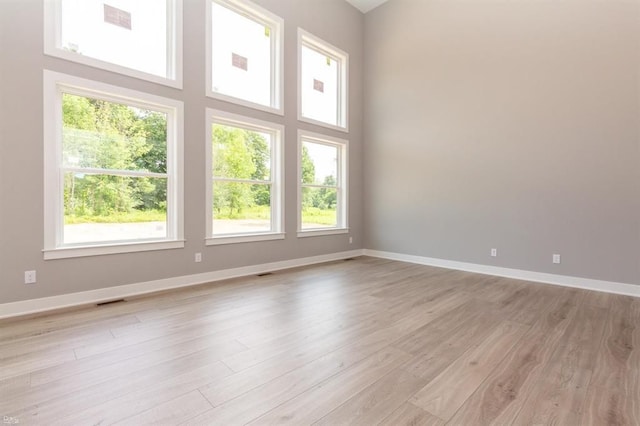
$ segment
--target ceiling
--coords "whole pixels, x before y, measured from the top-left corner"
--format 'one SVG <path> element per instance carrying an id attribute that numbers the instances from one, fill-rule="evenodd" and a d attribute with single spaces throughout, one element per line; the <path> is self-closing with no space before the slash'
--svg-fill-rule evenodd
<path id="1" fill-rule="evenodd" d="M 388 0 L 346 0 L 350 3 L 364 13 L 366 13 L 369 11 L 386 2 Z"/>

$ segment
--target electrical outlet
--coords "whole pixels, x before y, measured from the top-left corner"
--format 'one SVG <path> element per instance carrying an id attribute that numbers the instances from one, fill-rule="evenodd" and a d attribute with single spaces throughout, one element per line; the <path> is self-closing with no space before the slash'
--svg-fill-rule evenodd
<path id="1" fill-rule="evenodd" d="M 196 253 L 195 256 L 195 262 L 198 263 L 202 262 L 202 253 Z"/>
<path id="2" fill-rule="evenodd" d="M 561 258 L 560 254 L 553 254 L 553 258 L 552 259 L 554 264 L 560 264 L 561 262 Z"/>
<path id="3" fill-rule="evenodd" d="M 353 242 L 353 237 L 349 237 L 349 244 L 352 244 Z"/>
<path id="4" fill-rule="evenodd" d="M 36 271 L 34 270 L 30 270 L 32 271 L 25 271 L 24 276 L 24 283 L 27 284 L 32 284 L 36 283 Z"/>
<path id="5" fill-rule="evenodd" d="M 493 257 L 497 257 L 497 250 L 496 248 L 492 248 L 491 251 L 491 256 Z"/>

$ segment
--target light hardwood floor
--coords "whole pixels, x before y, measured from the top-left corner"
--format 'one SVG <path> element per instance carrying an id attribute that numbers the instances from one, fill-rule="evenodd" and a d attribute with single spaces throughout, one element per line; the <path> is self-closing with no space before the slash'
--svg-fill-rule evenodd
<path id="1" fill-rule="evenodd" d="M 273 424 L 372 425 L 482 425 L 487 424 L 640 425 L 640 299 L 539 284 L 364 257 L 356 259 L 273 273 L 141 297 L 114 304 L 0 322 L 0 415 L 5 423 L 60 425 L 124 424 L 263 425 Z"/>

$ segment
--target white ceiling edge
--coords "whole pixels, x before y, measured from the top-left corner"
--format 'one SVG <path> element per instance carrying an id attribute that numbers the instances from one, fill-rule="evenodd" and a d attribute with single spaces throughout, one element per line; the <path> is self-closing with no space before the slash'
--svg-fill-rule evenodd
<path id="1" fill-rule="evenodd" d="M 386 2 L 388 0 L 346 0 L 351 4 L 360 10 L 361 12 L 366 13 L 375 8 Z"/>

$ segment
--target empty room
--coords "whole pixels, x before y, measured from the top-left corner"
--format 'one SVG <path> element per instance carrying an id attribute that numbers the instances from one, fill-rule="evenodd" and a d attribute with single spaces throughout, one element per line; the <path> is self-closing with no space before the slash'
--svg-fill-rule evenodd
<path id="1" fill-rule="evenodd" d="M 640 425 L 640 0 L 0 0 L 0 416 L 3 424 L 48 425 L 569 425 Z"/>

